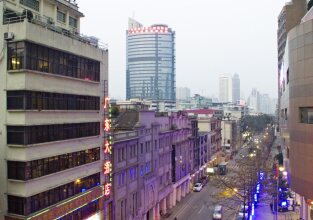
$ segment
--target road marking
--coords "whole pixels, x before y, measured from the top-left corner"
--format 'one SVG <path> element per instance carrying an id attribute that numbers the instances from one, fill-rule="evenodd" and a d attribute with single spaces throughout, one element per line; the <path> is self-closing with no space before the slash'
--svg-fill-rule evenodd
<path id="1" fill-rule="evenodd" d="M 200 214 L 204 207 L 204 206 L 203 204 L 201 208 L 198 213 L 199 214 Z"/>

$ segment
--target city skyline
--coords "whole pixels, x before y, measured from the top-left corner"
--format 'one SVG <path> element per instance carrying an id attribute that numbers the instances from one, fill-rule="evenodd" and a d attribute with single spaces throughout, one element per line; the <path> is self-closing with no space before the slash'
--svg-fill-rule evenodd
<path id="1" fill-rule="evenodd" d="M 277 20 L 279 12 L 286 1 L 264 2 L 257 4 L 247 0 L 240 3 L 232 1 L 214 2 L 210 4 L 204 1 L 198 1 L 196 5 L 197 13 L 191 13 L 189 9 L 196 4 L 189 2 L 179 2 L 179 11 L 175 10 L 175 17 L 172 12 L 177 6 L 177 1 L 170 2 L 160 1 L 152 3 L 139 0 L 123 2 L 121 0 L 103 3 L 98 0 L 90 1 L 77 1 L 85 16 L 81 22 L 82 32 L 97 36 L 103 41 L 109 44 L 110 55 L 109 66 L 109 72 L 111 80 L 110 93 L 113 98 L 126 99 L 125 81 L 126 64 L 125 59 L 126 53 L 125 32 L 127 28 L 128 17 L 133 17 L 145 24 L 166 23 L 176 31 L 176 87 L 189 87 L 192 93 L 207 94 L 218 94 L 218 75 L 222 73 L 227 74 L 238 72 L 242 78 L 241 87 L 246 97 L 254 86 L 261 91 L 268 94 L 272 97 L 277 97 L 277 51 L 272 49 L 277 47 L 276 37 L 277 25 Z M 98 23 L 102 24 L 105 29 L 99 29 Z M 100 14 L 105 11 L 101 17 L 93 15 Z M 94 7 L 95 3 L 99 7 Z M 259 27 L 267 27 L 266 29 Z"/>

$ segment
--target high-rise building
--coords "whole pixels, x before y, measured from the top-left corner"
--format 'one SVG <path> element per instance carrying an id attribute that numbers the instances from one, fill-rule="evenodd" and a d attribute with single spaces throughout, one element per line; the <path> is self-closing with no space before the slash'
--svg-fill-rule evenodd
<path id="1" fill-rule="evenodd" d="M 271 100 L 268 94 L 260 94 L 260 104 L 259 108 L 260 107 L 259 111 L 262 113 L 266 114 L 270 114 L 272 113 L 271 110 Z"/>
<path id="2" fill-rule="evenodd" d="M 229 75 L 220 75 L 219 80 L 219 101 L 222 102 L 232 102 L 232 77 Z"/>
<path id="3" fill-rule="evenodd" d="M 104 109 L 101 104 L 107 94 L 108 74 L 108 51 L 95 37 L 85 37 L 80 34 L 80 18 L 84 16 L 78 9 L 76 2 L 71 0 L 14 0 L 2 0 L 0 4 L 0 45 L 1 49 L 0 58 L 0 97 L 1 103 L 0 110 L 0 219 L 85 219 L 93 215 L 104 216 L 109 219 L 110 214 L 104 213 L 104 206 L 107 213 L 112 213 L 110 201 L 110 184 L 104 189 L 105 178 L 103 170 L 103 154 L 104 138 L 103 122 Z"/>
<path id="4" fill-rule="evenodd" d="M 191 97 L 191 93 L 189 88 L 185 87 L 178 87 L 177 86 L 176 91 L 177 100 L 186 100 L 190 98 Z"/>
<path id="5" fill-rule="evenodd" d="M 252 112 L 256 113 L 260 112 L 260 95 L 258 90 L 254 88 L 253 88 L 250 95 L 248 99 L 248 105 L 251 111 Z"/>
<path id="6" fill-rule="evenodd" d="M 240 79 L 238 74 L 236 73 L 235 73 L 232 78 L 232 102 L 235 103 L 239 100 L 240 100 Z"/>
<path id="7" fill-rule="evenodd" d="M 147 27 L 143 27 L 143 25 L 133 19 L 129 19 L 129 27 L 127 31 L 127 62 L 126 73 L 126 99 L 135 99 L 150 100 L 156 103 L 156 109 L 158 109 L 158 103 L 165 103 L 165 109 L 175 108 L 176 94 L 175 88 L 176 86 L 175 73 L 175 32 L 165 24 L 157 24 Z"/>

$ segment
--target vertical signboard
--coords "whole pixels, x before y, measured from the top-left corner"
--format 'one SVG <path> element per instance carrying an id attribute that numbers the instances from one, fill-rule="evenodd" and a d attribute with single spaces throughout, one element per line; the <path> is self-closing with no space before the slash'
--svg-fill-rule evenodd
<path id="1" fill-rule="evenodd" d="M 108 82 L 109 81 L 105 80 L 104 85 L 104 97 L 102 102 L 104 110 L 103 119 L 103 125 L 104 137 L 103 148 L 104 158 L 103 163 L 104 185 L 104 192 L 105 200 L 107 200 L 111 198 L 112 190 L 112 144 L 111 123 L 111 114 L 110 99 L 108 95 Z"/>

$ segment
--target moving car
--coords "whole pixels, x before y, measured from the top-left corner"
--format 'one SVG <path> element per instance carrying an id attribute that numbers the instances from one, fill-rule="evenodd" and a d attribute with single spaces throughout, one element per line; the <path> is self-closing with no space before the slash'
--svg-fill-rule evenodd
<path id="1" fill-rule="evenodd" d="M 213 220 L 221 220 L 222 218 L 222 207 L 221 205 L 217 205 L 214 207 L 213 216 Z"/>
<path id="2" fill-rule="evenodd" d="M 203 187 L 202 183 L 195 183 L 195 185 L 193 187 L 193 191 L 198 192 L 200 192 L 201 191 Z"/>

